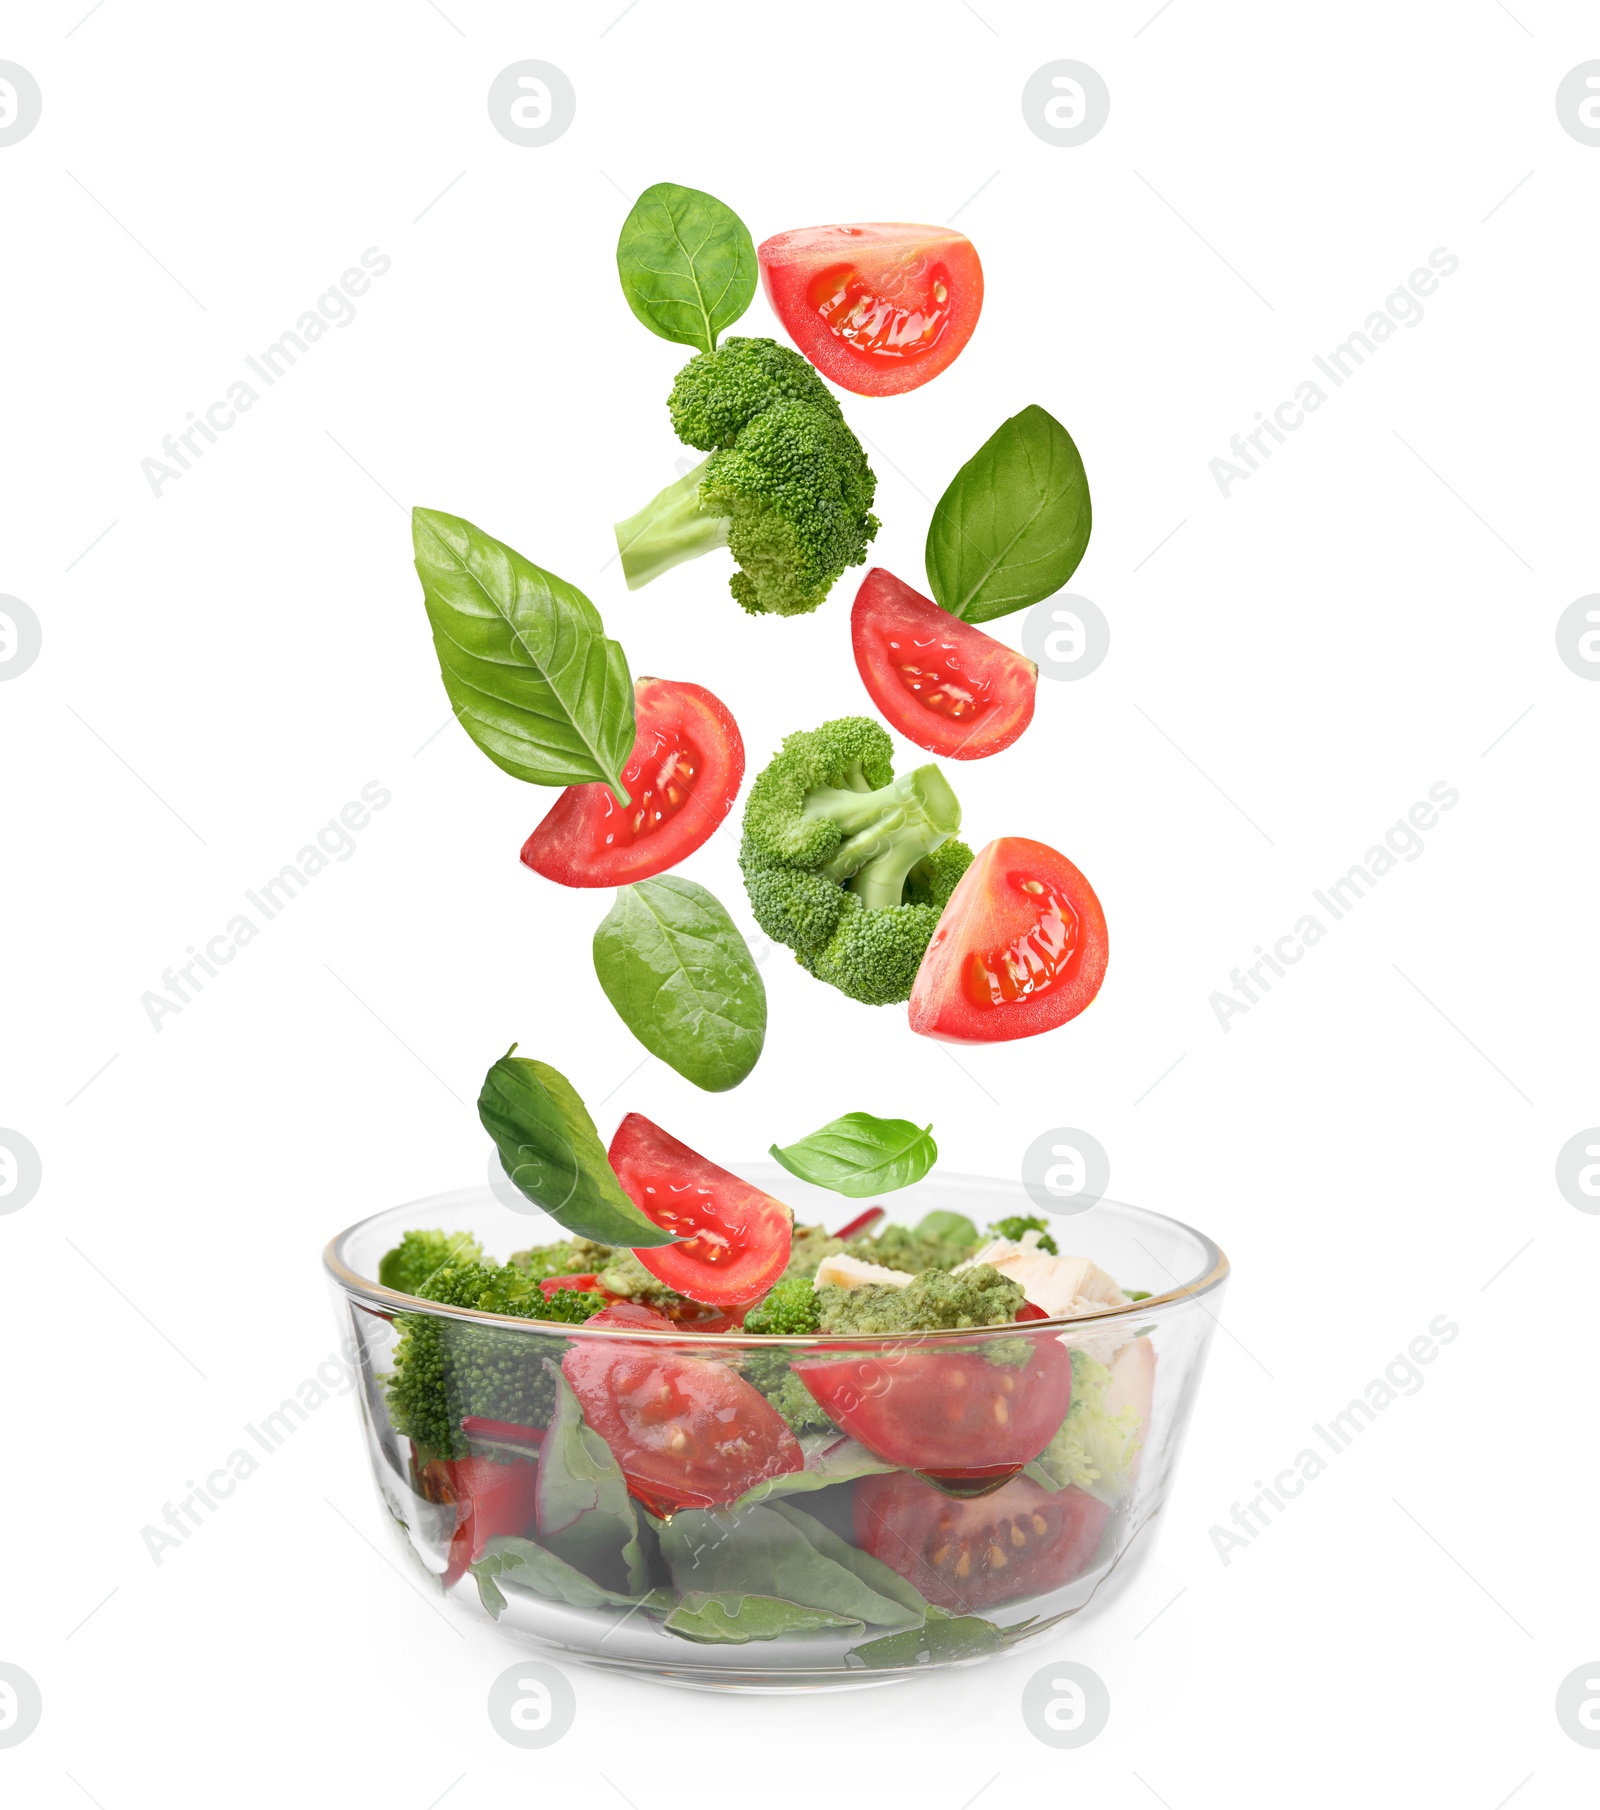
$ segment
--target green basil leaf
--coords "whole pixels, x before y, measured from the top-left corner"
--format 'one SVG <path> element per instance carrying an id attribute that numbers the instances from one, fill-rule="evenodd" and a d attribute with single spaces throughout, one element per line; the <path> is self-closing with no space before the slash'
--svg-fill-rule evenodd
<path id="1" fill-rule="evenodd" d="M 746 226 L 731 209 L 707 193 L 670 183 L 658 183 L 643 192 L 624 222 L 617 248 L 618 268 L 624 294 L 635 316 L 658 336 L 708 352 L 715 348 L 718 335 L 745 312 L 753 296 L 759 270 L 754 245 Z"/>
<path id="2" fill-rule="evenodd" d="M 478 1102 L 479 1118 L 496 1145 L 504 1171 L 518 1189 L 574 1235 L 613 1246 L 648 1248 L 675 1242 L 675 1235 L 656 1226 L 630 1200 L 615 1176 L 591 1119 L 570 1082 L 550 1065 L 508 1053 L 489 1069 Z"/>
<path id="3" fill-rule="evenodd" d="M 856 1111 L 831 1122 L 788 1148 L 773 1144 L 770 1153 L 783 1167 L 801 1179 L 852 1198 L 893 1191 L 922 1180 L 937 1160 L 937 1147 L 931 1135 L 931 1126 L 919 1128 L 910 1121 L 881 1119 Z"/>
<path id="4" fill-rule="evenodd" d="M 769 1507 L 757 1506 L 740 1511 L 684 1510 L 655 1526 L 676 1589 L 770 1597 L 878 1626 L 900 1628 L 920 1618 L 902 1602 L 874 1588 L 853 1570 L 819 1551 L 800 1528 Z"/>
<path id="5" fill-rule="evenodd" d="M 763 1049 L 768 1007 L 763 982 L 743 937 L 716 896 L 692 880 L 666 874 L 620 888 L 611 910 L 593 934 L 593 960 L 599 983 L 619 1016 L 641 1044 L 694 1084 L 708 1091 L 723 1091 L 738 1085 L 752 1070 Z"/>
<path id="6" fill-rule="evenodd" d="M 664 1621 L 669 1632 L 703 1643 L 740 1644 L 828 1628 L 843 1630 L 850 1638 L 865 1630 L 858 1619 L 769 1597 L 733 1592 L 687 1591 Z"/>
<path id="7" fill-rule="evenodd" d="M 925 556 L 928 579 L 936 601 L 951 614 L 976 624 L 1031 606 L 1061 588 L 1077 569 L 1091 535 L 1091 503 L 1082 459 L 1068 431 L 1041 407 L 1033 404 L 1005 422 L 956 475 L 936 506 L 928 533 Z"/>
<path id="8" fill-rule="evenodd" d="M 578 1401 L 558 1366 L 546 1358 L 543 1366 L 553 1379 L 556 1393 L 555 1409 L 540 1449 L 535 1495 L 537 1525 L 542 1545 L 599 1584 L 641 1592 L 647 1587 L 646 1565 L 639 1542 L 637 1518 L 624 1476 L 603 1437 L 586 1426 Z"/>
<path id="9" fill-rule="evenodd" d="M 606 638 L 600 617 L 584 593 L 459 517 L 417 507 L 413 512 L 413 549 L 446 693 L 465 730 L 495 764 L 515 777 L 534 784 L 558 786 L 599 781 L 608 784 L 620 803 L 630 803 L 619 778 L 635 742 L 634 693 L 621 645 Z"/>

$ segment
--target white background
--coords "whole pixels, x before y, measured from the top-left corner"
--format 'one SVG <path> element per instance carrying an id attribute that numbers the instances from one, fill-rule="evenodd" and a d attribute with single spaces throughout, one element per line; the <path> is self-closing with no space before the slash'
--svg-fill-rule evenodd
<path id="1" fill-rule="evenodd" d="M 1033 1788 L 1119 1806 L 1431 1801 L 1480 1810 L 1591 1801 L 1600 1760 L 1557 1726 L 1556 1686 L 1597 1654 L 1591 1317 L 1600 1228 L 1555 1189 L 1556 1150 L 1600 1115 L 1593 1034 L 1597 687 L 1557 660 L 1555 618 L 1596 580 L 1596 150 L 1559 129 L 1555 86 L 1600 40 L 1581 0 L 1241 4 L 928 0 L 911 10 L 668 4 L 532 7 L 482 0 L 255 6 L 11 0 L 0 47 L 42 86 L 42 123 L 0 154 L 1 584 L 42 619 L 43 656 L 0 694 L 5 946 L 0 1118 L 39 1146 L 44 1187 L 1 1225 L 5 1571 L 0 1647 L 45 1693 L 38 1733 L 0 1756 L 0 1793 L 19 1806 L 381 1800 L 402 1810 L 554 1802 L 996 1805 Z M 513 1649 L 447 1624 L 386 1558 L 349 1399 L 331 1401 L 185 1547 L 154 1566 L 140 1533 L 334 1348 L 317 1255 L 329 1233 L 381 1206 L 480 1179 L 486 1146 L 470 1104 L 487 1063 L 515 1037 L 571 1074 L 606 1132 L 629 1106 L 731 1160 L 853 1108 L 931 1118 L 950 1167 L 1010 1175 L 1041 1130 L 1083 1125 L 1112 1153 L 1113 1193 L 1204 1226 L 1234 1258 L 1235 1278 L 1157 1556 L 1132 1597 L 1050 1649 L 1093 1665 L 1113 1694 L 1107 1732 L 1073 1754 L 1034 1741 L 1017 1700 L 1048 1654 L 825 1701 L 707 1699 L 573 1669 L 579 1719 L 560 1746 L 531 1755 L 499 1741 L 483 1703 Z M 559 891 L 518 866 L 516 849 L 546 806 L 447 727 L 402 505 L 461 512 L 589 591 L 638 671 L 699 680 L 731 704 L 757 764 L 787 730 L 867 706 L 847 651 L 848 578 L 812 618 L 751 621 L 730 600 L 718 555 L 630 597 L 610 556 L 610 528 L 674 475 L 664 397 L 681 356 L 628 315 L 611 259 L 628 198 L 660 178 L 710 188 L 764 235 L 817 220 L 957 218 L 983 255 L 988 301 L 972 346 L 935 384 L 893 401 L 845 400 L 880 473 L 877 560 L 917 585 L 930 500 L 1005 415 L 1038 401 L 1069 425 L 1091 474 L 1096 531 L 1075 583 L 1112 621 L 1112 657 L 1081 684 L 1042 684 L 1036 723 L 1016 748 L 955 773 L 973 842 L 1018 832 L 1061 846 L 1094 880 L 1112 924 L 1113 964 L 1094 1011 L 1048 1039 L 953 1054 L 771 960 L 768 1051 L 737 1094 L 705 1096 L 642 1054 L 602 1001 L 586 953 L 605 895 Z M 1442 779 L 1461 803 L 1259 1006 L 1221 1030 L 1207 997 Z M 374 779 L 393 803 L 192 1005 L 153 1031 L 139 998 Z M 1289 1512 L 1224 1566 L 1209 1533 L 1441 1312 L 1461 1336 Z M 189 474 L 154 497 L 139 468 L 373 245 L 394 268 Z M 1442 245 L 1461 268 L 1263 468 L 1224 500 L 1207 467 Z M 554 61 L 577 87 L 577 123 L 551 147 L 516 148 L 489 127 L 488 83 L 522 57 Z M 1110 124 L 1081 149 L 1045 145 L 1021 117 L 1024 80 L 1061 56 L 1089 62 L 1111 87 Z M 743 914 L 731 836 L 719 836 L 686 867 Z M 741 331 L 773 330 L 759 296 Z"/>

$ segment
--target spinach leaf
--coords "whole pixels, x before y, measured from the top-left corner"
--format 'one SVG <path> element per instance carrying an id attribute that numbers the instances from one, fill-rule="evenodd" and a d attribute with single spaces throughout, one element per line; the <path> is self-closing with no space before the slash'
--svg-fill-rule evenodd
<path id="1" fill-rule="evenodd" d="M 749 230 L 732 210 L 709 194 L 672 183 L 657 183 L 642 193 L 624 222 L 617 247 L 617 264 L 624 294 L 634 315 L 658 336 L 708 352 L 715 348 L 718 335 L 745 312 L 754 294 L 759 266 Z"/>
<path id="2" fill-rule="evenodd" d="M 886 1669 L 952 1662 L 1002 1651 L 1007 1644 L 1006 1631 L 978 1616 L 952 1616 L 947 1612 L 930 1606 L 923 1626 L 880 1638 L 854 1648 L 846 1654 L 847 1666 L 864 1669 Z"/>
<path id="3" fill-rule="evenodd" d="M 928 533 L 925 556 L 928 579 L 936 601 L 952 615 L 978 624 L 1023 609 L 1060 589 L 1077 569 L 1091 534 L 1091 503 L 1082 459 L 1067 430 L 1041 407 L 1033 404 L 1005 422 L 956 475 L 936 506 Z"/>
<path id="4" fill-rule="evenodd" d="M 692 880 L 666 874 L 619 888 L 611 910 L 593 934 L 593 961 L 602 988 L 623 1022 L 645 1047 L 694 1084 L 708 1091 L 726 1091 L 746 1079 L 761 1054 L 768 1015 L 764 984 L 743 937 L 716 896 Z"/>
<path id="5" fill-rule="evenodd" d="M 880 1119 L 860 1111 L 836 1119 L 790 1147 L 771 1146 L 771 1155 L 786 1169 L 801 1179 L 853 1198 L 897 1190 L 923 1179 L 937 1160 L 937 1147 L 931 1135 L 931 1125 L 920 1129 L 910 1121 Z"/>
<path id="6" fill-rule="evenodd" d="M 852 1637 L 864 1631 L 860 1620 L 828 1611 L 806 1607 L 780 1599 L 731 1591 L 713 1593 L 694 1591 L 686 1593 L 666 1618 L 665 1627 L 671 1632 L 702 1643 L 740 1644 L 826 1628 L 842 1629 Z"/>
<path id="7" fill-rule="evenodd" d="M 961 1243 L 975 1246 L 980 1242 L 976 1226 L 966 1216 L 947 1210 L 934 1210 L 923 1216 L 914 1230 L 920 1237 L 941 1239 L 951 1243 Z"/>
<path id="8" fill-rule="evenodd" d="M 802 1529 L 772 1508 L 757 1505 L 737 1513 L 708 1510 L 683 1510 L 657 1526 L 662 1553 L 669 1566 L 674 1586 L 681 1592 L 766 1596 L 882 1627 L 903 1628 L 920 1619 L 905 1603 L 872 1587 L 854 1571 L 818 1550 Z"/>
<path id="9" fill-rule="evenodd" d="M 857 1441 L 831 1427 L 825 1432 L 803 1434 L 798 1438 L 804 1458 L 804 1469 L 762 1479 L 730 1506 L 728 1513 L 737 1513 L 745 1507 L 795 1493 L 808 1493 L 867 1475 L 883 1473 L 898 1468 L 878 1458 Z"/>
<path id="10" fill-rule="evenodd" d="M 541 1447 L 536 1484 L 535 1505 L 540 1541 L 546 1548 L 596 1582 L 642 1593 L 648 1583 L 635 1510 L 619 1467 L 604 1439 L 586 1426 L 576 1398 L 557 1365 L 546 1358 L 543 1366 L 553 1379 L 556 1392 L 555 1410 Z"/>
<path id="11" fill-rule="evenodd" d="M 851 1545 L 817 1518 L 791 1503 L 779 1502 L 772 1505 L 773 1510 L 801 1532 L 819 1553 L 850 1570 L 875 1593 L 900 1603 L 911 1619 L 920 1620 L 926 1616 L 930 1606 L 921 1593 L 904 1577 L 876 1557 Z"/>
<path id="12" fill-rule="evenodd" d="M 641 1212 L 621 1188 L 583 1103 L 566 1078 L 545 1063 L 513 1056 L 515 1047 L 489 1069 L 478 1102 L 479 1118 L 496 1145 L 503 1168 L 518 1190 L 573 1234 L 613 1246 L 648 1248 L 675 1242 L 675 1235 L 658 1227 Z"/>
<path id="13" fill-rule="evenodd" d="M 464 728 L 493 763 L 519 779 L 544 786 L 604 781 L 623 805 L 630 802 L 619 777 L 635 742 L 633 690 L 623 649 L 605 636 L 600 616 L 582 592 L 461 518 L 419 507 L 412 511 L 415 558 L 446 693 Z"/>
<path id="14" fill-rule="evenodd" d="M 643 1607 L 658 1612 L 666 1609 L 673 1599 L 668 1591 L 653 1591 L 633 1593 L 613 1591 L 591 1581 L 562 1558 L 533 1541 L 517 1536 L 492 1536 L 486 1543 L 484 1556 L 470 1566 L 485 1609 L 497 1620 L 508 1602 L 499 1585 L 503 1582 L 580 1609 Z"/>

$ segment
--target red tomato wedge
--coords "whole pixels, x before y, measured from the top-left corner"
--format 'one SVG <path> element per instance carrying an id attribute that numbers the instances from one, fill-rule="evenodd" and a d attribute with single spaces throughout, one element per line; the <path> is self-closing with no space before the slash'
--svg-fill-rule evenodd
<path id="1" fill-rule="evenodd" d="M 852 610 L 852 644 L 859 673 L 879 712 L 894 729 L 922 748 L 953 759 L 981 759 L 1011 746 L 1030 724 L 1034 710 L 1038 666 L 982 630 L 956 618 L 882 568 L 872 568 L 861 584 Z"/>
<path id="2" fill-rule="evenodd" d="M 884 397 L 914 389 L 941 373 L 963 350 L 976 326 L 983 300 L 983 271 L 970 240 L 946 227 L 898 223 L 867 223 L 811 227 L 777 234 L 759 245 L 758 255 L 766 296 L 798 348 L 827 379 L 856 394 Z"/>
<path id="3" fill-rule="evenodd" d="M 856 1544 L 913 1583 L 935 1606 L 965 1613 L 1022 1596 L 1055 1590 L 1082 1574 L 1092 1563 L 1110 1511 L 1103 1502 L 1073 1487 L 1053 1494 L 1026 1478 L 1017 1478 L 992 1495 L 973 1501 L 952 1501 L 916 1477 L 901 1472 L 869 1476 L 857 1483 L 853 1510 Z"/>
<path id="4" fill-rule="evenodd" d="M 621 808 L 607 785 L 596 783 L 567 787 L 521 848 L 521 862 L 545 877 L 571 887 L 612 887 L 651 877 L 676 865 L 702 846 L 727 815 L 741 786 L 745 759 L 742 738 L 732 714 L 710 691 L 688 682 L 642 677 L 635 684 L 636 740 L 621 777 L 633 803 Z"/>
<path id="5" fill-rule="evenodd" d="M 456 1502 L 457 1524 L 450 1544 L 448 1565 L 442 1580 L 447 1588 L 483 1555 L 488 1539 L 499 1534 L 522 1535 L 533 1523 L 536 1468 L 532 1462 L 515 1461 L 506 1463 L 478 1455 L 445 1463 L 448 1497 Z"/>
<path id="6" fill-rule="evenodd" d="M 763 1479 L 804 1469 L 804 1455 L 786 1423 L 758 1392 L 724 1363 L 613 1340 L 576 1340 L 562 1359 L 562 1369 L 583 1411 L 585 1422 L 607 1442 L 635 1498 L 659 1518 L 681 1509 L 715 1507 L 732 1502 Z M 635 1329 L 670 1330 L 671 1323 L 641 1307 L 617 1305 L 585 1323 Z"/>
<path id="7" fill-rule="evenodd" d="M 918 971 L 909 1003 L 910 1028 L 920 1034 L 951 1042 L 1001 1041 L 1036 1035 L 1074 1018 L 1093 1001 L 1103 981 L 1108 960 L 1108 933 L 1102 908 L 1086 877 L 1065 857 L 1045 844 L 1011 836 L 989 843 L 974 859 L 943 912 Z"/>
<path id="8" fill-rule="evenodd" d="M 692 1300 L 723 1308 L 749 1304 L 767 1292 L 786 1267 L 791 1249 L 792 1213 L 781 1203 L 705 1158 L 638 1113 L 629 1113 L 618 1126 L 608 1153 L 610 1164 L 632 1202 L 657 1225 L 680 1234 L 683 1242 L 634 1252 L 650 1274 Z"/>
<path id="9" fill-rule="evenodd" d="M 1063 1421 L 1072 1398 L 1071 1356 L 1053 1335 L 1035 1339 L 1027 1362 L 1019 1366 L 992 1362 L 975 1349 L 960 1352 L 887 1350 L 881 1355 L 800 1361 L 791 1365 L 806 1388 L 840 1428 L 885 1461 L 912 1470 L 974 1482 L 1005 1479 L 1041 1453 Z"/>

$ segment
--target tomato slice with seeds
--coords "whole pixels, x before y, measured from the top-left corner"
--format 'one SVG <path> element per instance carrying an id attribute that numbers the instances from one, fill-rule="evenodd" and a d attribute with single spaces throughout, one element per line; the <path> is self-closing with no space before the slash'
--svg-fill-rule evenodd
<path id="1" fill-rule="evenodd" d="M 887 1462 L 955 1483 L 955 1494 L 977 1494 L 1001 1484 L 1044 1449 L 1064 1419 L 1071 1401 L 1072 1368 L 1069 1354 L 1054 1336 L 1035 1337 L 1026 1362 L 1020 1366 L 992 1361 L 976 1349 L 952 1353 L 891 1348 L 857 1357 L 809 1359 L 791 1364 L 803 1384 L 839 1427 Z"/>
<path id="2" fill-rule="evenodd" d="M 979 852 L 947 904 L 919 968 L 908 1007 L 913 1032 L 954 1043 L 1004 1041 L 1042 1033 L 1077 1016 L 1094 1000 L 1104 979 L 1109 952 L 1105 915 L 1089 881 L 1065 856 L 1040 842 L 1014 837 L 997 839 Z"/>
<path id="3" fill-rule="evenodd" d="M 727 815 L 742 783 L 745 750 L 733 715 L 710 691 L 689 682 L 642 678 L 635 683 L 636 739 L 621 778 L 633 803 L 621 808 L 607 785 L 598 782 L 566 788 L 520 850 L 523 863 L 546 878 L 573 887 L 620 886 L 665 872 L 702 846 Z"/>
<path id="4" fill-rule="evenodd" d="M 716 1507 L 732 1502 L 762 1480 L 804 1469 L 804 1455 L 789 1427 L 761 1394 L 725 1364 L 668 1349 L 650 1350 L 620 1340 L 576 1340 L 562 1359 L 562 1370 L 583 1411 L 585 1422 L 607 1442 L 635 1498 L 659 1518 L 682 1509 Z M 673 1329 L 670 1322 L 641 1306 L 620 1303 L 591 1318 L 585 1325 L 654 1330 Z"/>
<path id="5" fill-rule="evenodd" d="M 1060 1588 L 1088 1570 L 1095 1556 L 1110 1512 L 1106 1504 L 1072 1486 L 1054 1494 L 1023 1477 L 979 1501 L 953 1502 L 917 1477 L 901 1472 L 869 1476 L 857 1483 L 853 1509 L 856 1544 L 903 1576 L 938 1607 L 962 1613 Z"/>
<path id="6" fill-rule="evenodd" d="M 678 1244 L 636 1250 L 635 1255 L 650 1273 L 691 1300 L 721 1308 L 750 1304 L 767 1292 L 781 1275 L 790 1255 L 793 1215 L 786 1206 L 700 1155 L 639 1113 L 629 1113 L 618 1127 L 607 1155 L 628 1198 L 655 1224 L 682 1236 Z"/>
<path id="7" fill-rule="evenodd" d="M 873 568 L 860 585 L 852 611 L 852 644 L 858 671 L 877 708 L 891 726 L 920 747 L 953 759 L 981 759 L 1011 746 L 1032 722 L 1038 666 L 977 627 L 956 618 L 882 568 Z"/>
<path id="8" fill-rule="evenodd" d="M 917 388 L 947 368 L 965 347 L 977 323 L 983 300 L 983 274 L 976 250 L 965 236 L 946 227 L 900 223 L 864 223 L 813 227 L 776 234 L 759 245 L 758 255 L 766 296 L 798 348 L 825 377 L 853 393 L 883 397 Z"/>

